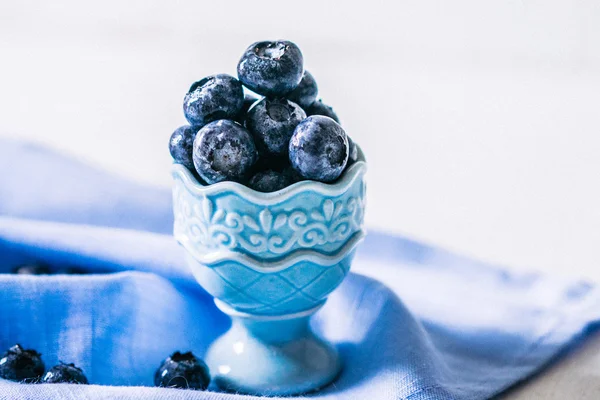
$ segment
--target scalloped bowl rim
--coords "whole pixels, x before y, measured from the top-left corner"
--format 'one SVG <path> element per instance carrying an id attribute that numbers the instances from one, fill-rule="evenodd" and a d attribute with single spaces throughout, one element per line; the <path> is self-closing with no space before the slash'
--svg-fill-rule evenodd
<path id="1" fill-rule="evenodd" d="M 328 196 L 336 196 L 344 192 L 348 187 L 352 185 L 357 178 L 366 172 L 367 165 L 364 154 L 357 144 L 358 152 L 358 160 L 346 169 L 338 180 L 332 183 L 327 183 L 311 180 L 300 181 L 277 191 L 271 192 L 260 192 L 250 188 L 240 183 L 231 181 L 224 181 L 209 185 L 205 185 L 198 181 L 188 169 L 183 165 L 174 163 L 172 173 L 174 178 L 178 177 L 183 180 L 186 187 L 195 193 L 201 195 L 206 195 L 229 191 L 234 193 L 244 198 L 259 204 L 270 203 L 275 200 L 279 203 L 301 192 L 312 191 Z"/>

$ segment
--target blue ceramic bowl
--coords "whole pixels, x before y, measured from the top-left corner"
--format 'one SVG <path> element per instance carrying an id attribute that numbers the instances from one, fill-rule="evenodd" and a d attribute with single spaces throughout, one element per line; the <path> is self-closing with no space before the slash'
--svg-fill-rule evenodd
<path id="1" fill-rule="evenodd" d="M 294 313 L 318 306 L 342 282 L 350 267 L 357 243 L 364 237 L 365 174 L 366 164 L 361 152 L 360 159 L 348 168 L 337 182 L 330 184 L 312 181 L 302 181 L 276 192 L 261 193 L 235 182 L 222 182 L 211 185 L 201 185 L 184 166 L 175 164 L 173 168 L 174 190 L 175 237 L 186 250 L 188 263 L 199 283 L 212 295 L 236 311 L 260 315 L 278 315 Z"/>
<path id="2" fill-rule="evenodd" d="M 363 154 L 359 149 L 359 160 L 349 167 L 336 183 L 330 184 L 311 181 L 299 182 L 277 192 L 261 193 L 234 182 L 222 182 L 207 186 L 200 184 L 184 166 L 173 166 L 174 190 L 175 237 L 186 250 L 187 261 L 200 285 L 216 298 L 217 307 L 232 317 L 232 327 L 211 345 L 206 357 L 214 381 L 220 389 L 259 395 L 290 395 L 315 390 L 328 384 L 340 373 L 342 363 L 335 347 L 312 332 L 309 322 L 310 316 L 322 306 L 328 296 L 342 281 L 348 272 L 358 243 L 364 236 L 365 175 L 366 165 Z"/>

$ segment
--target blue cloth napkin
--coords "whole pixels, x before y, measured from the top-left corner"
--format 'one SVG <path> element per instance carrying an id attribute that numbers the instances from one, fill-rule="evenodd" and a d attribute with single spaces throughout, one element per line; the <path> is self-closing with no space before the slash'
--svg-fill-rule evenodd
<path id="1" fill-rule="evenodd" d="M 73 362 L 83 369 L 93 385 L 27 385 L 0 380 L 0 399 L 251 399 L 242 395 L 152 388 L 153 374 L 162 359 L 175 350 L 192 350 L 202 357 L 209 343 L 228 328 L 229 322 L 215 307 L 210 296 L 197 285 L 184 266 L 182 250 L 171 237 L 171 192 L 125 181 L 33 145 L 0 140 L 0 350 L 18 343 L 41 352 L 48 368 L 60 361 Z M 336 383 L 309 397 L 328 399 L 487 399 L 539 370 L 583 334 L 600 316 L 600 291 L 586 282 L 548 277 L 533 273 L 513 273 L 402 238 L 371 232 L 362 245 L 354 266 L 372 277 L 351 274 L 331 297 L 325 307 L 312 319 L 316 331 L 337 344 L 346 366 Z M 3 274 L 19 263 L 40 259 L 54 266 L 74 266 L 108 274 L 33 276 Z"/>

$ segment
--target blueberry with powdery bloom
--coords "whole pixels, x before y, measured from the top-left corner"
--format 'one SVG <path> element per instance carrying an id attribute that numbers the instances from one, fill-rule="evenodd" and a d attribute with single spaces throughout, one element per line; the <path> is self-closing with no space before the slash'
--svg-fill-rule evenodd
<path id="1" fill-rule="evenodd" d="M 294 90 L 300 82 L 304 72 L 302 52 L 293 42 L 280 40 L 278 41 L 264 41 L 255 43 L 248 47 L 239 61 L 237 69 L 239 79 L 246 87 L 259 94 L 267 96 L 283 96 Z"/>
<path id="2" fill-rule="evenodd" d="M 178 351 L 165 359 L 157 370 L 154 377 L 154 386 L 187 389 L 200 390 L 204 390 L 209 386 L 211 378 L 208 366 L 200 359 L 195 356 L 192 352 L 182 353 Z"/>
<path id="3" fill-rule="evenodd" d="M 257 157 L 256 147 L 250 133 L 243 127 L 237 123 L 229 120 L 220 120 L 209 123 L 199 130 L 194 141 L 193 158 L 195 169 L 203 180 L 209 184 L 227 180 L 232 181 L 242 181 L 249 175 Z"/>
<path id="4" fill-rule="evenodd" d="M 267 170 L 256 173 L 250 180 L 248 186 L 255 190 L 262 192 L 273 192 L 285 188 L 293 183 L 291 179 L 288 175 L 283 172 L 279 172 L 271 170 Z"/>
<path id="5" fill-rule="evenodd" d="M 53 367 L 44 375 L 41 382 L 44 383 L 59 383 L 82 384 L 88 384 L 88 381 L 82 370 L 74 365 L 73 363 L 66 364 L 61 362 L 60 364 Z"/>
<path id="6" fill-rule="evenodd" d="M 169 150 L 172 157 L 176 163 L 181 164 L 193 171 L 194 170 L 193 157 L 193 143 L 197 132 L 199 128 L 186 125 L 178 128 L 171 135 L 169 142 Z"/>
<path id="7" fill-rule="evenodd" d="M 287 96 L 288 99 L 294 102 L 300 106 L 305 109 L 311 106 L 315 102 L 318 95 L 318 87 L 316 81 L 313 76 L 309 72 L 305 70 L 302 79 L 297 87 L 291 92 Z"/>
<path id="8" fill-rule="evenodd" d="M 346 133 L 339 124 L 329 117 L 315 115 L 307 118 L 298 125 L 295 130 L 289 144 L 289 156 L 291 164 L 302 176 L 308 179 L 324 182 L 332 182 L 340 176 L 346 166 L 349 152 L 349 146 Z"/>
<path id="9" fill-rule="evenodd" d="M 41 359 L 41 354 L 31 349 L 27 350 L 23 349 L 18 343 L 9 349 L 0 357 L 0 378 L 20 382 L 30 383 L 38 381 L 44 372 L 45 368 L 44 364 Z"/>
<path id="10" fill-rule="evenodd" d="M 283 157 L 287 156 L 289 141 L 297 125 L 307 116 L 300 106 L 288 100 L 281 98 L 273 99 L 265 98 L 251 108 L 246 119 L 246 126 L 253 136 L 259 152 L 260 156 L 277 157 Z"/>
<path id="11" fill-rule="evenodd" d="M 242 86 L 240 82 L 232 76 L 225 74 L 218 74 L 206 77 L 192 85 L 184 98 L 183 108 L 185 116 L 189 123 L 194 126 L 202 126 L 210 122 L 221 119 L 234 119 L 239 113 L 243 106 L 244 100 L 244 95 Z"/>
<path id="12" fill-rule="evenodd" d="M 336 121 L 339 125 L 340 121 L 337 115 L 331 107 L 322 102 L 322 99 L 314 102 L 311 106 L 305 108 L 306 113 L 308 116 L 317 115 L 321 115 L 329 117 Z"/>

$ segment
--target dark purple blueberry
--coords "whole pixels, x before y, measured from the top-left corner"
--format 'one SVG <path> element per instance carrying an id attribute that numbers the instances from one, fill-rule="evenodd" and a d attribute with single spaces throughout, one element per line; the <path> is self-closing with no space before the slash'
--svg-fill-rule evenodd
<path id="1" fill-rule="evenodd" d="M 41 382 L 44 383 L 59 383 L 82 384 L 88 384 L 88 381 L 82 370 L 74 365 L 73 363 L 66 364 L 61 362 L 60 364 L 53 367 L 44 375 Z"/>
<path id="2" fill-rule="evenodd" d="M 288 186 L 293 183 L 289 175 L 288 175 L 283 172 L 279 172 L 271 170 L 267 170 L 256 173 L 250 180 L 248 186 L 255 190 L 262 192 L 273 192 L 284 188 Z"/>
<path id="3" fill-rule="evenodd" d="M 285 157 L 288 151 L 289 141 L 295 128 L 306 116 L 305 112 L 296 104 L 288 100 L 281 98 L 272 99 L 264 98 L 250 109 L 246 121 L 246 126 L 253 136 L 260 155 L 270 157 Z"/>
<path id="4" fill-rule="evenodd" d="M 325 182 L 332 182 L 340 176 L 347 164 L 349 149 L 347 135 L 339 124 L 329 117 L 315 115 L 304 119 L 296 128 L 290 141 L 289 148 L 289 154 L 291 165 L 305 178 Z"/>
<path id="5" fill-rule="evenodd" d="M 232 76 L 225 74 L 218 74 L 203 78 L 192 85 L 184 98 L 183 108 L 185 116 L 191 126 L 202 126 L 209 122 L 221 119 L 234 119 L 239 113 L 243 106 L 244 98 L 243 88 L 240 82 Z"/>
<path id="6" fill-rule="evenodd" d="M 235 120 L 241 124 L 244 125 L 247 115 L 248 111 L 252 105 L 256 103 L 259 99 L 255 96 L 252 94 L 246 93 L 244 99 L 244 101 L 242 109 L 238 115 Z"/>
<path id="7" fill-rule="evenodd" d="M 313 103 L 312 105 L 305 109 L 307 116 L 317 115 L 321 115 L 329 117 L 336 121 L 339 125 L 340 121 L 337 115 L 330 106 L 323 103 L 321 99 Z"/>
<path id="8" fill-rule="evenodd" d="M 351 138 L 350 136 L 347 136 L 349 145 L 349 151 L 348 164 L 355 163 L 358 159 L 358 148 L 355 143 Z"/>
<path id="9" fill-rule="evenodd" d="M 199 390 L 205 390 L 209 385 L 211 379 L 208 366 L 200 359 L 194 356 L 192 352 L 182 353 L 177 351 L 169 357 L 165 359 L 157 370 L 154 377 L 154 386 Z"/>
<path id="10" fill-rule="evenodd" d="M 4 379 L 20 382 L 25 382 L 29 383 L 38 381 L 44 372 L 45 368 L 44 364 L 41 359 L 41 354 L 33 350 L 24 350 L 18 343 L 5 352 L 0 358 L 0 377 Z"/>
<path id="11" fill-rule="evenodd" d="M 229 120 L 220 120 L 209 123 L 199 130 L 194 141 L 193 158 L 195 169 L 203 180 L 209 184 L 227 180 L 240 181 L 248 176 L 257 157 L 256 147 L 250 133 L 243 127 L 237 123 Z"/>
<path id="12" fill-rule="evenodd" d="M 29 275 L 46 275 L 51 274 L 51 270 L 47 265 L 40 263 L 29 263 L 20 265 L 12 269 L 12 273 L 16 274 Z"/>
<path id="13" fill-rule="evenodd" d="M 293 42 L 280 40 L 278 41 L 264 41 L 255 43 L 246 49 L 239 62 L 237 68 L 239 80 L 248 88 L 259 94 L 267 96 L 284 96 L 296 88 L 302 79 L 303 73 L 303 57 L 299 48 Z"/>
<path id="14" fill-rule="evenodd" d="M 313 76 L 309 72 L 305 70 L 302 79 L 297 87 L 292 92 L 287 95 L 287 98 L 299 105 L 303 108 L 307 108 L 311 106 L 316 100 L 318 93 L 318 87 L 316 81 Z"/>
<path id="15" fill-rule="evenodd" d="M 197 132 L 199 128 L 187 125 L 177 128 L 171 135 L 169 143 L 169 150 L 171 155 L 175 162 L 183 165 L 189 169 L 194 171 L 193 156 L 192 158 L 193 150 L 193 143 Z"/>

